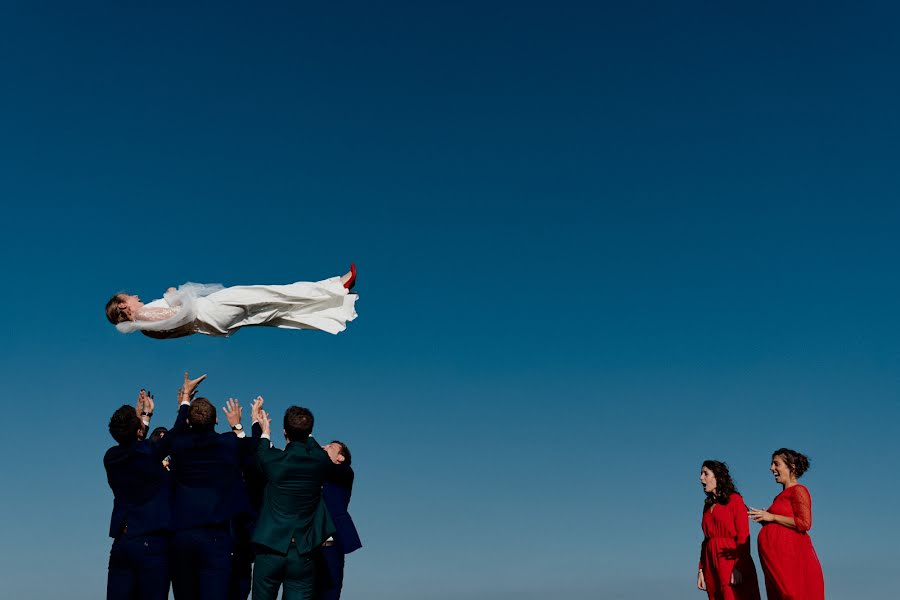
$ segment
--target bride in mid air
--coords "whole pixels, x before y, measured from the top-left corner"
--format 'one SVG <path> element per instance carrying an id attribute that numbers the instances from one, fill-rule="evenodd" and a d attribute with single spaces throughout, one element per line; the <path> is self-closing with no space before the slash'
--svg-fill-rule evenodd
<path id="1" fill-rule="evenodd" d="M 343 275 L 316 282 L 300 282 L 284 285 L 259 285 L 224 287 L 218 284 L 187 283 L 177 288 L 169 288 L 163 298 L 144 304 L 137 295 L 117 293 L 106 304 L 106 317 L 122 334 L 138 331 L 150 337 L 161 339 L 183 337 L 197 333 L 214 336 L 229 336 L 242 327 L 251 326 L 266 326 L 290 329 L 314 329 L 336 334 L 344 330 L 347 322 L 356 319 L 355 303 L 359 296 L 350 292 L 356 281 L 356 267 L 351 263 L 350 271 Z"/>

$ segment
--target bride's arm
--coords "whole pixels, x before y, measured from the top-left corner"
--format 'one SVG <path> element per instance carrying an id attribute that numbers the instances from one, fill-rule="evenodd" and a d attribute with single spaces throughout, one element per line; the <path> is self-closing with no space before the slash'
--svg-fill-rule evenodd
<path id="1" fill-rule="evenodd" d="M 162 321 L 173 317 L 180 311 L 176 308 L 161 306 L 149 306 L 145 305 L 136 311 L 135 316 L 135 320 L 142 321 Z"/>
<path id="2" fill-rule="evenodd" d="M 146 304 L 137 311 L 135 316 L 136 320 L 145 321 L 160 321 L 168 319 L 176 315 L 179 311 L 179 307 L 170 305 L 165 297 L 153 301 Z M 166 294 L 169 294 L 177 290 L 171 287 L 167 289 Z"/>

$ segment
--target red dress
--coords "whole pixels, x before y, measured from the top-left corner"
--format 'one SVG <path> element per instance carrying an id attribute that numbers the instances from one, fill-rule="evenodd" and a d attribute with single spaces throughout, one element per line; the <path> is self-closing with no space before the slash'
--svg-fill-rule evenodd
<path id="1" fill-rule="evenodd" d="M 782 491 L 774 500 L 767 512 L 794 518 L 796 529 L 773 522 L 765 523 L 758 537 L 758 548 L 769 600 L 824 600 L 824 582 L 822 570 L 808 533 L 812 523 L 811 500 L 808 490 L 805 486 L 797 484 Z"/>
<path id="2" fill-rule="evenodd" d="M 749 520 L 745 504 L 740 494 L 734 493 L 729 498 L 727 504 L 715 504 L 703 513 L 702 526 L 705 537 L 701 547 L 700 566 L 703 572 L 709 600 L 760 600 L 760 595 L 756 570 L 750 553 L 749 532 Z M 742 583 L 735 586 L 730 585 L 732 571 L 735 567 L 742 575 Z"/>

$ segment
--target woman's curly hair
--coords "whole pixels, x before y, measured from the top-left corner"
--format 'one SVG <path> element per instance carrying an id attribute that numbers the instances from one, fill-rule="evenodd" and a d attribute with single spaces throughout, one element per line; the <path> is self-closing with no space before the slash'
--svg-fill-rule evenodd
<path id="1" fill-rule="evenodd" d="M 706 498 L 704 504 L 704 511 L 714 504 L 727 504 L 731 495 L 738 492 L 730 473 L 726 463 L 714 460 L 705 460 L 701 466 L 710 470 L 716 478 L 716 487 L 714 491 L 706 494 Z"/>

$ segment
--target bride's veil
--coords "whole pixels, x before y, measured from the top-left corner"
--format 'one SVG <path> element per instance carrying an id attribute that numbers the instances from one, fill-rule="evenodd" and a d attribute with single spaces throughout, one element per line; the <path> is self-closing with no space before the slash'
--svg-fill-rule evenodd
<path id="1" fill-rule="evenodd" d="M 143 321 L 139 320 L 122 322 L 115 325 L 121 333 L 130 333 L 136 331 L 166 331 L 173 330 L 192 322 L 196 319 L 197 313 L 196 302 L 197 298 L 204 297 L 225 288 L 220 284 L 206 284 L 187 282 L 174 291 L 165 293 L 164 298 L 169 307 L 178 308 L 177 313 L 167 319 L 158 321 Z"/>

